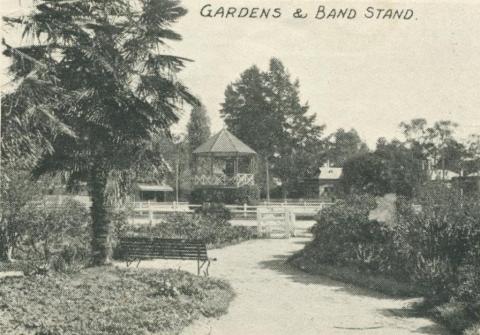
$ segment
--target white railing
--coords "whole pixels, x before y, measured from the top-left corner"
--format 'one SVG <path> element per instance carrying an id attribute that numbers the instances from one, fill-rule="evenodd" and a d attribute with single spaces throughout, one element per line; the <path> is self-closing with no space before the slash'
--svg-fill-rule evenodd
<path id="1" fill-rule="evenodd" d="M 315 215 L 324 208 L 333 204 L 334 203 L 305 203 L 301 204 L 287 203 L 267 203 L 269 204 L 249 205 L 245 204 L 241 205 L 226 205 L 225 207 L 230 210 L 233 218 L 240 219 L 257 219 L 257 212 L 261 212 L 278 211 L 283 212 L 287 211 L 298 216 L 311 216 Z M 141 222 L 146 220 L 151 223 L 155 221 L 157 214 L 161 218 L 163 214 L 174 213 L 193 213 L 195 209 L 201 207 L 201 205 L 191 204 L 184 202 L 134 202 L 134 212 L 135 216 L 134 221 Z"/>
<path id="2" fill-rule="evenodd" d="M 233 179 L 234 184 L 238 187 L 243 186 L 250 186 L 255 184 L 254 177 L 254 175 L 252 174 L 243 174 L 239 173 L 234 176 Z"/>
<path id="3" fill-rule="evenodd" d="M 205 175 L 196 175 L 194 178 L 194 184 L 204 186 L 233 186 L 237 187 L 254 185 L 255 183 L 253 174 L 246 174 L 240 173 L 230 177 L 223 174 Z"/>

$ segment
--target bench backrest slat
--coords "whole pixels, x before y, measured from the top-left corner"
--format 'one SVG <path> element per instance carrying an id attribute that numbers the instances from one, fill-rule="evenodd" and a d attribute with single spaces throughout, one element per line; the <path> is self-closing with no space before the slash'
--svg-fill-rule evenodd
<path id="1" fill-rule="evenodd" d="M 122 252 L 122 256 L 127 259 L 131 258 L 140 259 L 152 259 L 156 258 L 167 259 L 204 260 L 208 259 L 206 246 L 203 241 L 182 239 L 166 239 L 155 237 L 125 237 L 120 239 L 120 248 Z"/>

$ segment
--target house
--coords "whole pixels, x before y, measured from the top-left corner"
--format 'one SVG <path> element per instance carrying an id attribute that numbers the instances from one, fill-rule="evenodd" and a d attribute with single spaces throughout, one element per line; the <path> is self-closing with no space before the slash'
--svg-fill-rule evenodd
<path id="1" fill-rule="evenodd" d="M 330 198 L 334 197 L 337 192 L 340 179 L 341 178 L 343 169 L 340 167 L 334 167 L 330 166 L 330 162 L 327 162 L 325 165 L 319 168 L 318 184 L 319 186 L 318 190 L 320 198 Z"/>
<path id="2" fill-rule="evenodd" d="M 146 202 L 148 201 L 153 202 L 162 202 L 171 201 L 173 196 L 173 188 L 167 185 L 163 184 L 155 184 L 137 183 L 135 190 L 135 201 Z"/>
<path id="3" fill-rule="evenodd" d="M 438 169 L 434 169 L 429 172 L 431 182 L 432 181 L 441 181 L 450 182 L 455 178 L 461 177 L 460 176 L 460 174 L 453 171 L 447 170 Z"/>

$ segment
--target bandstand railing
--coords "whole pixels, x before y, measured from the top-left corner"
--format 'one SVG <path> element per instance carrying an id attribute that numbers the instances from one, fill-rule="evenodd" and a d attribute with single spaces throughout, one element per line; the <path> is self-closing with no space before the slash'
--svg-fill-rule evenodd
<path id="1" fill-rule="evenodd" d="M 196 175 L 194 178 L 194 184 L 198 186 L 214 186 L 237 187 L 255 185 L 254 175 L 252 174 L 239 173 L 232 176 L 228 176 L 224 174 L 204 175 Z"/>

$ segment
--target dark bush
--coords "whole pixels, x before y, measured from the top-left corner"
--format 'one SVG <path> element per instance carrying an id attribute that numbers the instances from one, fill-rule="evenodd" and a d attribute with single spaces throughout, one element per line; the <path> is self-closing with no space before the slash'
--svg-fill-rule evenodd
<path id="1" fill-rule="evenodd" d="M 304 258 L 310 262 L 333 266 L 351 267 L 360 271 L 389 277 L 415 284 L 426 298 L 425 304 L 429 306 L 438 306 L 453 303 L 436 314 L 453 328 L 465 328 L 480 318 L 480 204 L 464 197 L 457 190 L 440 185 L 429 185 L 420 191 L 415 201 L 406 200 L 401 198 L 397 200 L 393 223 L 373 221 L 369 219 L 369 211 L 376 206 L 373 199 L 366 196 L 355 196 L 325 209 L 318 215 L 317 224 L 311 229 L 314 237 L 297 258 Z M 464 319 L 453 322 L 454 316 L 460 316 Z"/>
<path id="2" fill-rule="evenodd" d="M 195 214 L 179 213 L 170 215 L 162 222 L 147 225 L 129 226 L 126 232 L 129 235 L 140 235 L 155 236 L 165 238 L 176 238 L 195 239 L 202 240 L 211 247 L 218 247 L 254 238 L 256 237 L 256 227 L 233 226 L 227 221 L 225 212 L 221 212 L 219 216 L 211 214 L 206 214 L 193 213 Z"/>
<path id="3" fill-rule="evenodd" d="M 40 267 L 44 271 L 51 269 L 59 271 L 70 271 L 79 269 L 89 261 L 91 233 L 89 211 L 84 205 L 74 200 L 68 199 L 54 203 L 46 201 L 42 202 L 31 202 L 24 208 L 21 221 L 24 226 L 24 232 L 14 251 L 14 257 L 31 263 L 33 272 Z"/>
<path id="4" fill-rule="evenodd" d="M 211 187 L 197 188 L 191 192 L 191 197 L 190 201 L 195 204 L 212 203 L 239 204 L 254 204 L 258 201 L 259 197 L 259 188 L 256 186 L 244 186 L 237 188 L 225 188 Z"/>
<path id="5" fill-rule="evenodd" d="M 221 203 L 203 203 L 201 207 L 198 208 L 194 211 L 198 214 L 207 216 L 211 217 L 215 220 L 220 220 L 227 221 L 231 219 L 232 217 L 230 210 L 223 204 Z"/>
<path id="6" fill-rule="evenodd" d="M 391 229 L 376 221 L 372 221 L 368 219 L 369 212 L 375 205 L 375 199 L 367 196 L 358 197 L 354 196 L 346 200 L 339 201 L 333 206 L 327 208 L 320 213 L 317 218 L 317 224 L 311 229 L 314 236 L 313 242 L 308 246 L 307 250 L 319 263 L 345 265 L 354 265 L 364 270 L 375 271 L 381 268 L 388 268 L 385 259 L 385 254 L 390 252 L 391 246 Z"/>

